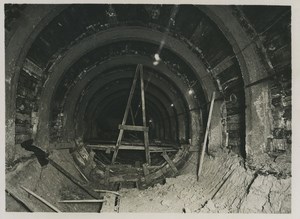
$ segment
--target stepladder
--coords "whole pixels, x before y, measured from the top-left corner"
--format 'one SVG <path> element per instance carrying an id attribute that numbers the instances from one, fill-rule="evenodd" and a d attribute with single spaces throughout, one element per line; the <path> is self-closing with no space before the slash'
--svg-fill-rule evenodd
<path id="1" fill-rule="evenodd" d="M 114 164 L 116 160 L 120 146 L 122 145 L 122 140 L 124 133 L 124 131 L 132 131 L 143 132 L 144 136 L 144 144 L 145 150 L 146 164 L 151 165 L 150 153 L 149 148 L 149 127 L 147 127 L 146 116 L 145 96 L 144 75 L 143 70 L 143 66 L 140 64 L 138 64 L 135 72 L 132 85 L 130 91 L 122 122 L 119 126 L 119 132 L 118 139 L 117 139 L 111 163 Z M 142 125 L 136 125 L 134 121 L 132 109 L 131 105 L 138 79 L 139 75 L 140 77 L 140 87 L 141 97 L 142 119 Z M 132 118 L 133 121 L 133 125 L 126 125 L 127 120 L 129 112 L 130 111 Z"/>

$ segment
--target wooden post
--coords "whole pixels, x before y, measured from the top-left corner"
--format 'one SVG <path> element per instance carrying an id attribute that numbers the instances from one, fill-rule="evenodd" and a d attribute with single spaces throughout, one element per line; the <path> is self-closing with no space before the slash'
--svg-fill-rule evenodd
<path id="1" fill-rule="evenodd" d="M 147 126 L 146 121 L 146 115 L 145 100 L 144 87 L 143 72 L 143 68 L 140 68 L 140 74 L 141 90 L 142 108 L 143 126 L 145 127 Z M 149 148 L 149 133 L 148 131 L 144 131 L 144 141 L 145 145 L 146 161 L 150 166 L 151 164 Z"/>
<path id="2" fill-rule="evenodd" d="M 114 211 L 118 213 L 119 213 L 120 205 L 121 196 L 116 196 L 115 199 L 116 204 L 115 205 Z"/>
<path id="3" fill-rule="evenodd" d="M 133 84 L 132 84 L 129 96 L 126 107 L 124 115 L 122 122 L 122 125 L 126 125 L 125 124 L 127 120 L 129 110 L 133 96 L 136 85 L 136 81 L 137 81 L 138 74 L 140 67 L 140 65 L 138 65 L 136 69 L 136 71 L 134 77 Z M 113 165 L 116 159 L 119 147 L 121 145 L 121 141 L 123 136 L 124 130 L 122 129 L 120 129 L 119 135 L 116 143 L 116 147 L 112 158 L 112 163 Z"/>
<path id="4" fill-rule="evenodd" d="M 202 147 L 202 150 L 200 155 L 199 166 L 197 178 L 198 181 L 200 176 L 202 169 L 203 161 L 205 152 L 206 144 L 207 144 L 208 134 L 209 132 L 211 119 L 212 115 L 213 107 L 215 99 L 215 92 L 213 92 L 210 105 L 209 113 L 206 129 L 205 133 L 204 140 Z"/>
<path id="5" fill-rule="evenodd" d="M 130 107 L 130 111 L 132 120 L 132 123 L 135 127 L 135 121 L 133 111 L 131 105 Z"/>
<path id="6" fill-rule="evenodd" d="M 142 166 L 143 168 L 144 176 L 147 177 L 145 176 L 149 175 L 149 172 L 150 174 L 148 167 L 147 169 L 147 164 L 143 164 Z"/>
<path id="7" fill-rule="evenodd" d="M 50 208 L 57 212 L 61 212 L 60 210 L 44 199 L 36 194 L 30 190 L 22 186 L 20 187 L 27 192 L 32 195 L 36 198 L 42 202 Z"/>

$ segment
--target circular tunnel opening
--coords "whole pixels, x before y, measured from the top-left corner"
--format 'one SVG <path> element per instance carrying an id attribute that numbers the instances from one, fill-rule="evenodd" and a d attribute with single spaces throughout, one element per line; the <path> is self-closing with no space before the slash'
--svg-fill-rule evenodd
<path id="1" fill-rule="evenodd" d="M 161 7 L 166 10 L 166 16 L 154 20 L 149 18 L 147 13 L 140 14 L 144 19 L 137 21 L 135 16 L 125 16 L 126 7 L 120 5 L 115 6 L 116 20 L 106 17 L 105 13 L 86 13 L 92 8 L 84 6 L 68 6 L 47 25 L 33 44 L 27 57 L 31 62 L 43 67 L 45 73 L 39 83 L 47 85 L 42 89 L 40 108 L 41 119 L 38 138 L 42 142 L 69 142 L 79 138 L 87 154 L 94 151 L 99 166 L 102 170 L 111 163 L 112 150 L 98 150 L 92 145 L 100 144 L 115 145 L 119 130 L 118 126 L 122 120 L 134 72 L 137 64 L 143 64 L 145 71 L 145 81 L 152 77 L 146 90 L 146 111 L 147 125 L 150 129 L 150 145 L 159 147 L 167 146 L 176 150 L 167 152 L 168 156 L 178 167 L 183 165 L 190 155 L 187 145 L 192 146 L 200 145 L 203 136 L 204 124 L 206 124 L 210 95 L 214 91 L 219 90 L 219 99 L 225 100 L 226 113 L 217 117 L 224 122 L 222 129 L 224 138 L 218 144 L 235 150 L 243 155 L 245 143 L 244 99 L 243 80 L 238 62 L 233 55 L 232 48 L 218 27 L 200 10 L 193 6 L 182 6 L 178 7 L 178 14 L 173 14 L 174 22 L 168 23 L 173 10 L 169 5 Z M 145 162 L 145 155 L 143 151 L 132 150 L 122 151 L 117 156 L 117 163 L 124 165 L 134 165 Z M 170 165 L 160 153 L 152 153 L 154 163 L 159 173 L 154 178 L 167 175 L 165 170 L 159 172 L 164 167 L 170 170 Z M 130 145 L 142 143 L 143 137 L 140 133 L 125 132 L 124 139 Z M 80 15 L 87 19 L 83 19 L 69 36 L 67 23 L 74 23 L 74 11 L 83 11 Z M 65 40 L 56 45 L 52 39 L 48 47 L 52 50 L 46 50 L 48 35 Z M 192 17 L 188 16 L 189 23 L 183 19 L 183 15 L 187 15 L 187 11 L 193 12 L 197 19 L 192 21 Z M 136 114 L 140 97 L 135 96 L 133 102 Z M 141 114 L 137 113 L 135 117 L 136 123 L 141 123 Z M 236 102 L 230 100 L 233 92 L 237 98 Z M 37 55 L 40 51 L 44 51 L 43 60 Z M 133 125 L 129 115 L 127 123 Z M 204 31 L 205 37 L 198 32 Z M 49 110 L 44 106 L 51 106 Z M 229 120 L 234 123 L 228 125 Z"/>
<path id="2" fill-rule="evenodd" d="M 89 194 L 98 199 L 98 195 L 90 192 L 99 189 L 119 190 L 125 203 L 121 184 L 131 183 L 144 188 L 165 180 L 167 184 L 154 186 L 156 192 L 149 187 L 148 193 L 129 190 L 133 195 L 127 199 L 128 206 L 136 212 L 144 201 L 147 209 L 154 210 L 151 204 L 158 204 L 158 210 L 192 212 L 248 212 L 289 212 L 290 189 L 290 172 L 291 132 L 290 7 L 249 6 L 233 5 L 113 5 L 109 4 L 87 5 L 83 4 L 63 5 L 22 5 L 6 4 L 5 9 L 6 103 L 6 167 L 8 171 L 6 177 L 6 192 L 18 201 L 29 201 L 28 210 L 41 206 L 44 211 L 50 210 L 33 202 L 15 185 L 35 186 L 33 190 L 59 208 L 68 211 L 89 211 L 85 206 L 61 204 L 59 200 L 67 198 L 84 198 Z M 146 127 L 150 129 L 149 136 L 151 151 L 151 165 L 147 164 L 142 132 L 126 131 L 115 163 L 111 162 L 135 69 L 140 63 L 145 71 Z M 42 175 L 42 169 L 35 160 L 40 156 L 27 153 L 21 147 L 27 142 L 34 143 L 39 150 L 50 152 L 49 161 L 51 168 L 46 168 L 46 177 Z M 139 84 L 132 102 L 133 116 L 128 117 L 126 124 L 133 126 L 143 124 L 140 110 Z M 217 92 L 207 144 L 201 146 L 208 117 L 210 98 L 215 90 Z M 197 160 L 204 146 L 207 146 L 201 183 L 196 177 Z M 255 193 L 263 185 L 268 193 Z M 273 192 L 280 194 L 281 199 L 273 198 Z M 88 194 L 81 194 L 79 187 Z M 186 172 L 194 177 L 185 177 Z"/>
<path id="3" fill-rule="evenodd" d="M 149 137 L 151 165 L 158 168 L 166 167 L 170 169 L 170 160 L 177 160 L 177 162 L 185 162 L 177 156 L 189 156 L 187 145 L 197 144 L 200 140 L 199 131 L 202 127 L 200 116 L 200 111 L 205 115 L 207 107 L 200 107 L 200 102 L 205 103 L 205 99 L 201 85 L 195 76 L 194 70 L 183 60 L 167 47 L 162 50 L 160 56 L 161 62 L 157 65 L 153 63 L 159 45 L 139 40 L 131 41 L 121 40 L 92 50 L 84 55 L 65 72 L 60 83 L 57 87 L 54 99 L 56 103 L 53 116 L 53 124 L 57 121 L 57 111 L 63 112 L 66 119 L 64 130 L 57 130 L 56 133 L 61 135 L 62 131 L 69 134 L 73 131 L 75 138 L 81 138 L 88 152 L 93 151 L 100 168 L 111 165 L 114 148 L 118 137 L 119 129 L 124 113 L 134 74 L 137 64 L 143 64 L 144 73 L 146 108 L 146 125 L 149 129 Z M 116 160 L 118 165 L 132 165 L 138 168 L 145 163 L 145 151 L 142 133 L 136 133 L 128 131 L 124 133 L 123 143 L 128 149 L 119 151 Z M 133 125 L 142 124 L 140 84 L 137 83 L 131 106 L 132 110 L 125 124 Z M 139 149 L 132 148 L 137 145 Z"/>
<path id="4" fill-rule="evenodd" d="M 162 155 L 164 149 L 168 150 L 168 155 L 172 160 L 182 144 L 188 144 L 190 138 L 189 121 L 189 110 L 184 99 L 175 85 L 164 76 L 161 77 L 153 68 L 144 67 L 146 125 L 149 129 L 148 133 L 150 149 L 157 147 L 161 149 L 160 151 L 151 151 L 151 165 L 157 166 L 163 165 L 166 161 Z M 111 147 L 104 150 L 94 150 L 96 159 L 106 165 L 111 163 L 113 147 L 111 146 L 115 145 L 119 134 L 119 126 L 122 122 L 130 91 L 133 81 L 133 76 L 135 65 L 127 66 L 125 65 L 106 73 L 106 78 L 114 74 L 118 76 L 101 86 L 95 81 L 96 89 L 92 83 L 86 90 L 92 92 L 91 96 L 86 92 L 88 101 L 82 98 L 82 101 L 86 101 L 87 105 L 84 112 L 84 123 L 81 119 L 78 121 L 83 127 L 78 130 L 85 130 L 83 133 L 83 140 L 86 145 L 110 145 Z M 122 142 L 130 150 L 119 150 L 116 163 L 123 165 L 131 165 L 139 167 L 145 163 L 144 132 L 128 131 L 124 131 Z M 132 97 L 129 114 L 125 123 L 128 125 L 139 126 L 143 125 L 141 99 L 141 86 L 138 82 Z M 134 148 L 138 145 L 138 150 Z"/>

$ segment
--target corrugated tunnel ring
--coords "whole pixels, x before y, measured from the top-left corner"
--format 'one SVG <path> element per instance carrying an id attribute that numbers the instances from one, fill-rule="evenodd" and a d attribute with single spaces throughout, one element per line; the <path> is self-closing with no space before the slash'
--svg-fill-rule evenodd
<path id="1" fill-rule="evenodd" d="M 225 129 L 232 129 L 227 131 L 226 147 L 231 147 L 244 157 L 245 150 L 245 113 L 243 109 L 245 102 L 242 73 L 240 69 L 240 65 L 234 55 L 232 43 L 228 41 L 217 25 L 207 16 L 208 12 L 194 6 L 181 6 L 177 12 L 176 21 L 170 25 L 163 17 L 149 21 L 148 8 L 141 5 L 136 6 L 138 10 L 136 15 L 126 15 L 122 14 L 125 5 L 114 5 L 115 14 L 113 18 L 106 15 L 106 5 L 97 5 L 97 16 L 93 14 L 95 9 L 85 5 L 73 5 L 68 7 L 58 6 L 51 11 L 40 28 L 41 32 L 33 38 L 20 73 L 16 104 L 17 108 L 17 119 L 20 114 L 24 117 L 38 114 L 38 124 L 34 135 L 36 142 L 40 145 L 47 145 L 82 138 L 85 145 L 92 138 L 97 127 L 96 119 L 105 119 L 99 115 L 103 112 L 108 113 L 110 108 L 104 106 L 119 106 L 119 100 L 126 100 L 126 90 L 129 86 L 136 64 L 143 64 L 146 76 L 149 80 L 149 91 L 146 91 L 147 106 L 151 116 L 163 127 L 156 132 L 159 137 L 171 140 L 176 144 L 186 144 L 190 143 L 194 146 L 200 145 L 205 122 L 207 118 L 207 110 L 210 97 L 213 91 L 220 91 L 218 98 L 226 99 L 226 109 L 222 115 Z M 187 146 L 182 148 L 179 153 L 170 155 L 175 164 L 183 163 L 189 155 Z M 210 34 L 211 38 L 202 37 L 198 32 L 204 24 Z M 153 64 L 155 54 L 163 44 L 160 56 L 161 62 L 157 65 Z M 171 169 L 169 166 L 167 171 L 160 169 L 154 178 L 169 174 Z M 76 26 L 71 26 L 75 21 L 77 12 L 85 18 L 77 21 Z M 215 40 L 214 48 L 210 48 L 204 43 L 209 40 Z M 26 136 L 16 133 L 16 142 L 21 142 Z M 27 84 L 28 77 L 33 78 L 34 84 Z M 163 6 L 163 10 L 172 10 L 172 6 Z M 32 92 L 36 97 L 31 102 L 29 97 Z M 20 124 L 21 120 L 16 119 L 16 130 Z M 234 124 L 230 126 L 226 124 L 230 119 Z M 192 95 L 187 92 L 193 88 Z M 237 98 L 231 101 L 233 95 Z M 227 64 L 221 66 L 222 61 Z M 169 32 L 166 36 L 166 27 Z M 187 16 L 187 13 L 195 16 Z M 103 14 L 98 12 L 103 10 Z"/>

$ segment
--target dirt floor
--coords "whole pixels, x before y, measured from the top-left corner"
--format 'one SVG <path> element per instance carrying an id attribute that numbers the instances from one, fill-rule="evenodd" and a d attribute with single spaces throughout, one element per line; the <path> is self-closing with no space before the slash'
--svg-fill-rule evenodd
<path id="1" fill-rule="evenodd" d="M 245 170 L 240 159 L 234 155 L 227 158 L 218 158 L 206 157 L 203 174 L 198 182 L 195 174 L 187 174 L 168 179 L 164 185 L 157 184 L 154 186 L 142 191 L 135 189 L 120 189 L 121 197 L 120 212 L 154 212 L 187 213 L 197 212 L 206 213 L 287 213 L 291 212 L 291 179 L 277 179 L 271 175 L 266 176 L 255 174 L 253 171 Z"/>
<path id="2" fill-rule="evenodd" d="M 183 213 L 254 213 L 287 213 L 291 212 L 291 178 L 279 179 L 271 175 L 263 175 L 244 168 L 243 161 L 237 155 L 227 154 L 228 155 L 215 157 L 205 156 L 204 169 L 198 182 L 192 166 L 196 166 L 191 162 L 185 167 L 183 172 L 175 178 L 167 178 L 165 185 L 157 184 L 144 190 L 121 188 L 120 213 L 131 212 L 139 212 L 152 213 L 156 212 Z M 7 191 L 6 200 L 6 211 L 20 211 L 53 212 L 53 211 L 21 189 L 21 185 L 33 191 L 44 198 L 63 212 L 99 212 L 99 204 L 92 203 L 82 204 L 70 204 L 60 203 L 59 200 L 72 199 L 91 199 L 91 197 L 54 168 L 50 164 L 44 169 L 40 181 L 39 178 L 41 168 L 35 158 L 30 158 L 18 164 L 6 174 L 6 187 Z M 66 151 L 52 154 L 52 157 L 71 174 L 78 179 L 84 181 L 74 166 L 73 160 L 70 154 Z M 102 212 L 114 212 L 114 195 L 110 195 L 109 202 L 103 207 Z M 28 205 L 25 207 L 19 204 L 13 196 L 21 200 Z"/>

